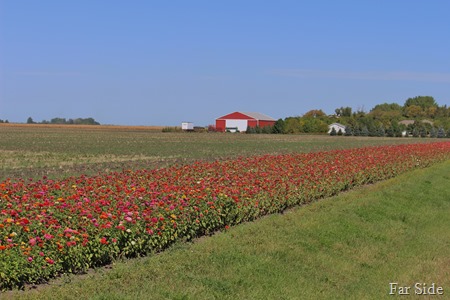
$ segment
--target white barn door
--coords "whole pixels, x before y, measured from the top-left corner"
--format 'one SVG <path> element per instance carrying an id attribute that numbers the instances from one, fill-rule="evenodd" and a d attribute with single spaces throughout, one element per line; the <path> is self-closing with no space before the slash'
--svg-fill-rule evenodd
<path id="1" fill-rule="evenodd" d="M 237 127 L 240 132 L 248 130 L 247 129 L 248 124 L 247 120 L 229 119 L 230 120 L 226 120 L 226 128 L 233 128 Z"/>

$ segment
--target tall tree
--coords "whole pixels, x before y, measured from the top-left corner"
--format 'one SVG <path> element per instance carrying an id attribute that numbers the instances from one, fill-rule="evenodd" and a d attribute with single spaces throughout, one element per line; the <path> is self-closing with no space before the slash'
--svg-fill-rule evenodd
<path id="1" fill-rule="evenodd" d="M 272 133 L 284 133 L 285 122 L 281 118 L 277 120 L 272 128 Z"/>
<path id="2" fill-rule="evenodd" d="M 379 104 L 374 107 L 371 111 L 378 110 L 387 112 L 388 111 L 401 111 L 403 107 L 396 103 L 382 103 L 384 104 Z"/>
<path id="3" fill-rule="evenodd" d="M 416 96 L 418 97 L 409 98 L 406 100 L 404 106 L 405 108 L 414 105 L 419 106 L 424 110 L 428 108 L 429 107 L 435 106 L 437 107 L 438 106 L 434 98 L 430 96 Z"/>
<path id="4" fill-rule="evenodd" d="M 323 111 L 319 109 L 320 110 L 313 109 L 315 110 L 311 110 L 304 114 L 303 117 L 307 118 L 312 117 L 316 118 L 317 117 L 323 117 L 327 115 L 323 112 Z"/>
<path id="5" fill-rule="evenodd" d="M 411 105 L 405 107 L 405 113 L 404 111 L 405 116 L 411 118 L 415 118 L 422 117 L 424 114 L 423 108 L 421 106 L 417 105 Z"/>

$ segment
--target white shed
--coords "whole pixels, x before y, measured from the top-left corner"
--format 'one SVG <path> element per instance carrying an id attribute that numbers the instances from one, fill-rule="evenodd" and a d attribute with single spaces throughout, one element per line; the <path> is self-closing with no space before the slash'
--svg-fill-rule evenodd
<path id="1" fill-rule="evenodd" d="M 194 129 L 194 124 L 191 122 L 182 122 L 181 126 L 182 130 L 184 130 L 189 131 Z"/>

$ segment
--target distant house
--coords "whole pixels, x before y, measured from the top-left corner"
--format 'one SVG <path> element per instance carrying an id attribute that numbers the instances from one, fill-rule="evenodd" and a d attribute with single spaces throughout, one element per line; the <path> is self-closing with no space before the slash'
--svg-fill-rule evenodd
<path id="1" fill-rule="evenodd" d="M 194 124 L 191 122 L 182 122 L 181 126 L 182 130 L 187 131 L 195 130 L 194 129 Z"/>
<path id="2" fill-rule="evenodd" d="M 433 126 L 434 124 L 435 123 L 429 120 L 428 120 L 425 119 L 420 122 L 425 123 Z"/>
<path id="3" fill-rule="evenodd" d="M 328 134 L 330 134 L 333 128 L 335 129 L 336 133 L 338 133 L 340 129 L 343 135 L 345 132 L 345 130 L 346 126 L 339 123 L 333 123 L 328 126 Z"/>
<path id="4" fill-rule="evenodd" d="M 415 123 L 415 121 L 413 120 L 403 120 L 398 122 L 399 125 L 403 125 L 407 126 Z"/>
<path id="5" fill-rule="evenodd" d="M 243 132 L 247 130 L 247 126 L 253 128 L 257 126 L 260 127 L 272 126 L 275 124 L 276 120 L 268 116 L 261 113 L 253 112 L 235 112 L 222 116 L 216 119 L 216 131 L 220 132 L 224 132 L 228 131 L 233 132 Z"/>

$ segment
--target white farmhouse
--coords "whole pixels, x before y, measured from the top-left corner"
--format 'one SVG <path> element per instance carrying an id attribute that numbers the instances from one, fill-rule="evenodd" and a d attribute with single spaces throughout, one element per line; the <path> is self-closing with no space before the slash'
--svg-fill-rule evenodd
<path id="1" fill-rule="evenodd" d="M 339 132 L 340 129 L 343 135 L 345 132 L 345 128 L 346 126 L 339 123 L 333 123 L 328 126 L 328 134 L 330 134 L 333 128 L 335 129 L 336 133 Z"/>

